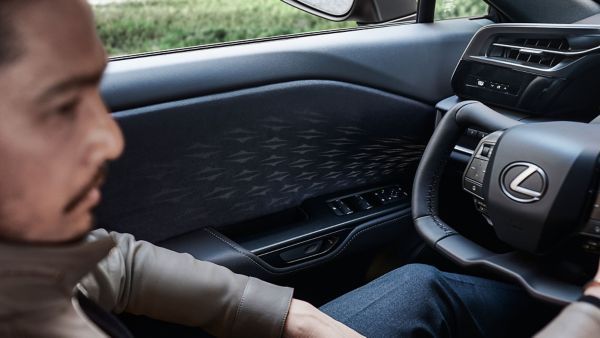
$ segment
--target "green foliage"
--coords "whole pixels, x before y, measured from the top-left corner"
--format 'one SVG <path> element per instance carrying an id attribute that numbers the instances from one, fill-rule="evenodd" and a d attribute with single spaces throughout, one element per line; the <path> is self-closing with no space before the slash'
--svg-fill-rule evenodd
<path id="1" fill-rule="evenodd" d="M 338 23 L 324 20 L 291 7 L 277 0 L 137 0 L 94 6 L 98 32 L 108 51 L 111 56 L 144 52 L 230 41 L 340 28 L 355 27 L 355 23 L 350 22 Z"/>
<path id="2" fill-rule="evenodd" d="M 437 0 L 436 7 L 435 20 L 439 20 L 463 17 L 483 16 L 483 15 L 487 14 L 488 6 L 483 0 Z"/>
<path id="3" fill-rule="evenodd" d="M 350 22 L 337 23 L 318 18 L 287 5 L 278 0 L 128 0 L 93 6 L 99 34 L 110 56 L 114 56 L 231 41 L 341 28 L 355 27 L 356 23 Z M 482 0 L 439 0 L 436 9 L 436 19 L 470 16 L 485 14 L 487 7 Z"/>

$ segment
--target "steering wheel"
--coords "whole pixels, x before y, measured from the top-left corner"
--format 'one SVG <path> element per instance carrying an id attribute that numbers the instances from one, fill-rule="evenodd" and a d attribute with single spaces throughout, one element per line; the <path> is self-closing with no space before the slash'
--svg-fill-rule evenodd
<path id="1" fill-rule="evenodd" d="M 466 101 L 458 104 L 445 114 L 431 137 L 417 171 L 412 194 L 413 219 L 418 232 L 428 244 L 460 265 L 484 267 L 514 278 L 534 297 L 561 304 L 572 302 L 581 295 L 581 286 L 551 276 L 543 270 L 535 256 L 557 250 L 562 239 L 575 234 L 583 237 L 588 249 L 598 249 L 600 234 L 600 220 L 597 226 L 594 219 L 600 217 L 597 192 L 600 151 L 600 125 L 571 122 L 545 122 L 525 124 L 505 116 L 476 101 Z M 496 237 L 516 249 L 507 253 L 496 253 L 463 236 L 440 218 L 438 206 L 440 179 L 454 146 L 466 129 L 473 127 L 492 132 L 478 144 L 463 177 L 463 188 L 475 197 L 477 208 L 493 226 Z"/>

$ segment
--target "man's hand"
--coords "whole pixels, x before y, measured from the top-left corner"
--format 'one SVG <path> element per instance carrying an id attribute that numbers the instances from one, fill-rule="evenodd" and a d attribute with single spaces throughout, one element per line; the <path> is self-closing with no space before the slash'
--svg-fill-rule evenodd
<path id="1" fill-rule="evenodd" d="M 343 324 L 335 320 L 308 303 L 294 298 L 291 303 L 288 315 L 284 327 L 283 337 L 288 338 L 288 337 L 301 338 L 336 337 L 352 338 L 357 337 L 365 337 Z"/>
<path id="2" fill-rule="evenodd" d="M 600 298 L 600 264 L 597 272 L 594 278 L 591 282 L 587 284 L 587 286 L 584 291 L 584 294 Z"/>

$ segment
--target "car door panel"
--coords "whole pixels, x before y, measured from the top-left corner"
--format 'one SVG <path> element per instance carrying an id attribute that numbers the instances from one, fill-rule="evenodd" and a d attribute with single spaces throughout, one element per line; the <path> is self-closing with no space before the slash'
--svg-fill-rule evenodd
<path id="1" fill-rule="evenodd" d="M 216 228 L 298 206 L 304 200 L 345 189 L 370 185 L 401 177 L 406 170 L 414 169 L 433 126 L 434 113 L 430 106 L 411 100 L 360 86 L 328 81 L 298 81 L 169 103 L 115 114 L 128 140 L 124 157 L 112 169 L 114 177 L 128 177 L 124 180 L 113 179 L 106 185 L 106 196 L 118 196 L 119 204 L 107 203 L 101 211 L 102 221 L 115 230 L 131 232 L 144 239 L 157 242 L 207 225 Z"/>
<path id="2" fill-rule="evenodd" d="M 338 258 L 349 252 L 371 250 L 402 236 L 409 242 L 414 233 L 408 214 L 410 203 L 399 203 L 372 213 L 356 213 L 355 218 L 339 219 L 326 207 L 329 198 L 393 184 L 409 192 L 414 171 L 433 128 L 436 115 L 434 103 L 451 94 L 450 77 L 457 61 L 474 32 L 489 20 L 452 20 L 434 24 L 403 24 L 226 46 L 111 61 L 103 84 L 103 95 L 123 130 L 127 143 L 123 157 L 112 165 L 110 178 L 103 192 L 106 200 L 98 210 L 98 224 L 111 230 L 133 233 L 136 237 L 228 266 L 235 271 L 270 279 Z M 335 244 L 312 258 L 279 262 L 275 260 L 327 236 L 335 236 Z M 301 214 L 300 218 L 274 221 L 273 215 Z M 272 255 L 253 246 L 257 241 L 274 250 Z"/>

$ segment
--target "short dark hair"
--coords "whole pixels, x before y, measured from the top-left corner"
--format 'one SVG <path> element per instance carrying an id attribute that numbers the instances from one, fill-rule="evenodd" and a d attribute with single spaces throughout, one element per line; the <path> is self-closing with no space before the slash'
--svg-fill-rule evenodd
<path id="1" fill-rule="evenodd" d="M 15 10 L 18 4 L 22 4 L 28 1 L 10 0 L 0 0 L 0 66 L 2 66 L 16 60 L 22 52 L 20 44 L 18 40 L 17 33 L 14 24 L 15 20 L 14 19 Z"/>

